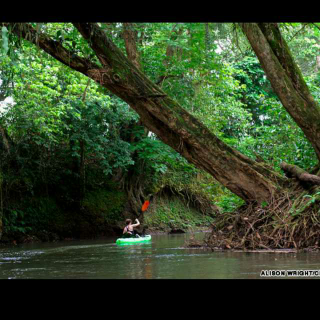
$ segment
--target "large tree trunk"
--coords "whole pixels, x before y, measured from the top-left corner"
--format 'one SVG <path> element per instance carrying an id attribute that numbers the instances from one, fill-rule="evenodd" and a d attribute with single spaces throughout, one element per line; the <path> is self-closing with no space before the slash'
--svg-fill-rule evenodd
<path id="1" fill-rule="evenodd" d="M 137 151 L 133 151 L 132 158 L 135 163 L 135 167 L 130 167 L 128 171 L 125 173 L 125 190 L 127 191 L 129 207 L 131 212 L 133 212 L 136 216 L 140 216 L 142 205 L 145 199 L 144 190 L 144 183 L 143 179 L 144 175 L 143 171 L 144 161 L 140 159 Z M 133 24 L 131 23 L 123 23 L 123 37 L 125 44 L 126 49 L 127 57 L 133 64 L 137 69 L 142 70 L 142 67 L 140 61 L 140 57 L 137 46 L 137 33 Z M 134 133 L 138 127 L 144 126 L 140 119 L 137 123 L 131 123 L 128 129 L 130 130 L 130 138 L 129 136 L 130 143 L 137 143 L 139 139 L 146 138 L 149 132 L 145 126 L 143 135 L 139 138 L 136 137 Z M 143 222 L 144 217 L 142 214 L 140 222 Z M 141 225 L 140 227 L 139 227 L 141 232 Z"/>
<path id="2" fill-rule="evenodd" d="M 291 54 L 288 45 L 282 36 L 276 23 L 240 23 L 242 29 L 248 39 L 260 62 L 271 84 L 273 89 L 279 98 L 285 108 L 304 133 L 306 137 L 311 143 L 320 161 L 320 108 L 312 96 L 304 80 L 302 75 Z"/>
<path id="3" fill-rule="evenodd" d="M 97 25 L 92 23 L 74 23 L 75 27 L 88 42 L 96 54 L 103 67 L 99 67 L 83 58 L 77 56 L 70 58 L 71 54 L 60 44 L 43 35 L 36 36 L 34 29 L 26 24 L 19 28 L 19 24 L 13 25 L 13 31 L 25 38 L 35 43 L 45 51 L 60 61 L 90 77 L 129 104 L 140 116 L 141 120 L 146 127 L 157 135 L 162 141 L 170 146 L 192 163 L 206 171 L 227 188 L 247 202 L 256 202 L 269 201 L 279 190 L 279 186 L 284 186 L 287 179 L 267 168 L 262 164 L 254 161 L 227 145 L 208 130 L 201 122 L 186 111 L 157 86 L 148 79 L 134 64 L 130 62 Z"/>
<path id="4" fill-rule="evenodd" d="M 192 163 L 208 172 L 221 183 L 246 201 L 258 201 L 269 200 L 277 190 L 276 181 L 285 181 L 280 176 L 236 151 L 228 146 L 215 136 L 198 120 L 187 112 L 172 99 L 165 94 L 159 87 L 154 84 L 137 69 L 105 35 L 95 24 L 73 24 L 88 42 L 99 58 L 105 69 L 95 70 L 90 73 L 93 78 L 125 101 L 140 115 L 142 122 L 164 142 L 173 148 Z"/>

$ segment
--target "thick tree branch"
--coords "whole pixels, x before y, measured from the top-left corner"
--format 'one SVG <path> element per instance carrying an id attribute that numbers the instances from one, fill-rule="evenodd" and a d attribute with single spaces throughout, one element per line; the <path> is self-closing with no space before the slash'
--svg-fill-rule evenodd
<path id="1" fill-rule="evenodd" d="M 320 177 L 316 175 L 310 174 L 299 167 L 294 165 L 287 164 L 286 162 L 282 162 L 280 165 L 281 169 L 285 171 L 289 176 L 289 177 L 292 175 L 296 178 L 301 181 L 310 183 L 316 185 L 320 185 Z"/>
<path id="2" fill-rule="evenodd" d="M 258 25 L 260 29 L 266 38 L 275 55 L 283 68 L 292 82 L 295 88 L 301 95 L 304 99 L 307 98 L 311 104 L 315 104 L 315 102 L 309 91 L 308 87 L 305 82 L 302 74 L 299 68 L 294 60 L 289 48 L 285 40 L 282 36 L 279 28 L 277 23 L 259 23 Z"/>
<path id="3" fill-rule="evenodd" d="M 101 84 L 125 101 L 139 114 L 142 121 L 146 127 L 153 132 L 164 142 L 173 148 L 192 163 L 208 172 L 220 182 L 240 197 L 248 201 L 267 199 L 276 190 L 272 182 L 284 183 L 286 179 L 250 159 L 224 143 L 214 135 L 198 120 L 187 112 L 153 83 L 133 64 L 122 53 L 96 24 L 88 23 L 74 23 L 76 28 L 89 43 L 105 67 L 106 76 Z M 265 181 L 264 176 L 270 179 Z M 117 79 L 113 78 L 117 74 Z M 257 190 L 257 180 L 259 186 Z"/>
<path id="4" fill-rule="evenodd" d="M 87 59 L 80 57 L 72 52 L 63 47 L 61 43 L 52 39 L 47 35 L 43 34 L 39 34 L 30 24 L 24 23 L 11 23 L 7 24 L 2 24 L 10 28 L 12 32 L 13 32 L 20 37 L 33 43 L 58 60 L 69 67 L 86 75 L 88 75 L 88 70 L 93 69 L 98 69 L 99 67 L 97 64 L 93 63 Z"/>
<path id="5" fill-rule="evenodd" d="M 132 63 L 123 54 L 106 35 L 104 31 L 95 23 L 73 23 L 89 44 L 104 67 L 91 69 L 92 65 L 88 65 L 84 59 L 74 58 L 69 60 L 68 51 L 60 45 L 56 45 L 53 41 L 42 36 L 37 41 L 34 34 L 33 43 L 41 44 L 41 48 L 62 62 L 90 77 L 126 102 L 140 115 L 140 119 L 146 127 L 157 135 L 162 141 L 170 146 L 192 163 L 211 174 L 215 179 L 247 202 L 254 202 L 269 201 L 277 191 L 277 187 L 286 183 L 286 179 L 275 172 L 254 161 L 227 145 L 217 137 L 200 121 L 185 110 L 149 79 Z M 24 37 L 28 36 L 24 32 Z"/>
<path id="6" fill-rule="evenodd" d="M 96 80 L 100 83 L 129 104 L 136 102 L 136 99 L 145 99 L 163 97 L 168 96 L 161 89 L 153 84 L 132 62 L 128 60 L 118 47 L 113 43 L 99 27 L 96 23 L 73 23 L 74 25 L 86 40 L 94 51 L 104 67 L 101 74 L 101 70 L 98 70 L 96 76 L 101 78 Z"/>
<path id="7" fill-rule="evenodd" d="M 123 23 L 123 36 L 125 44 L 128 59 L 140 70 L 142 70 L 142 66 L 140 62 L 140 57 L 137 46 L 137 33 L 134 29 L 134 27 L 132 23 Z M 149 131 L 144 125 L 144 136 L 147 137 L 149 132 Z M 135 138 L 135 136 L 132 132 L 131 137 L 131 141 L 133 142 Z M 143 126 L 143 124 L 141 120 L 139 120 L 137 124 L 139 126 Z"/>
<path id="8" fill-rule="evenodd" d="M 137 35 L 132 23 L 123 23 L 123 37 L 125 42 L 126 50 L 128 58 L 137 68 L 141 70 L 140 58 L 139 53 L 137 47 Z"/>

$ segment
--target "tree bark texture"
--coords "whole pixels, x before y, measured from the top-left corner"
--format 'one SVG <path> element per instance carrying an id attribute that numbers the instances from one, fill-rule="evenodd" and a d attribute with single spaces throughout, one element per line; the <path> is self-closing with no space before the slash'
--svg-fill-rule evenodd
<path id="1" fill-rule="evenodd" d="M 139 55 L 137 45 L 137 34 L 132 23 L 124 23 L 123 26 L 123 36 L 125 43 L 127 55 L 128 59 L 139 69 L 141 70 L 140 58 Z"/>
<path id="2" fill-rule="evenodd" d="M 301 168 L 298 167 L 298 166 L 287 164 L 286 162 L 282 162 L 280 166 L 287 174 L 289 177 L 293 176 L 299 180 L 303 182 L 307 182 L 312 184 L 315 185 L 320 185 L 320 177 L 316 175 L 310 174 Z"/>

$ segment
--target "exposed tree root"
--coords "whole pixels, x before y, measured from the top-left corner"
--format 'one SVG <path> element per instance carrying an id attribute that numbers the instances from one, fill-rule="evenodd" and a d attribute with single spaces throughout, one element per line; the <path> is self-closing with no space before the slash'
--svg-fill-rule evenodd
<path id="1" fill-rule="evenodd" d="M 212 231 L 205 238 L 203 246 L 215 250 L 257 250 L 294 249 L 299 250 L 303 249 L 314 250 L 319 250 L 320 234 L 320 188 L 313 187 L 313 190 L 305 191 L 299 188 L 294 191 L 280 195 L 273 199 L 271 203 L 259 206 L 249 205 L 245 205 L 241 207 L 235 212 L 229 212 L 218 214 L 212 226 Z M 194 247 L 200 244 L 193 244 L 191 240 L 188 247 Z"/>

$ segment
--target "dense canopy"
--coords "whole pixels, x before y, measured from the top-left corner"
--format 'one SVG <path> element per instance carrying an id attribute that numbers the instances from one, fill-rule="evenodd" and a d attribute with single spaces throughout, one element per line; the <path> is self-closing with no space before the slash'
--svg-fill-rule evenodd
<path id="1" fill-rule="evenodd" d="M 214 231 L 210 242 L 220 246 L 270 247 L 317 246 L 317 237 L 320 231 L 318 222 L 320 138 L 320 23 L 211 23 L 1 23 L 0 120 L 0 196 L 0 234 L 18 231 L 26 233 L 54 218 L 55 205 L 64 211 L 85 212 L 93 193 L 108 189 L 126 194 L 117 210 L 106 209 L 105 224 L 117 221 L 116 212 L 126 212 L 132 216 L 140 216 L 142 203 L 167 190 L 185 199 L 206 215 L 211 216 L 222 231 L 223 237 L 216 240 Z M 302 238 L 302 224 L 313 236 Z M 281 214 L 284 225 L 277 224 L 274 216 Z M 251 227 L 241 220 L 242 216 L 249 217 Z M 33 198 L 42 198 L 39 203 L 32 205 Z M 275 239 L 275 230 L 279 230 L 279 237 Z"/>

